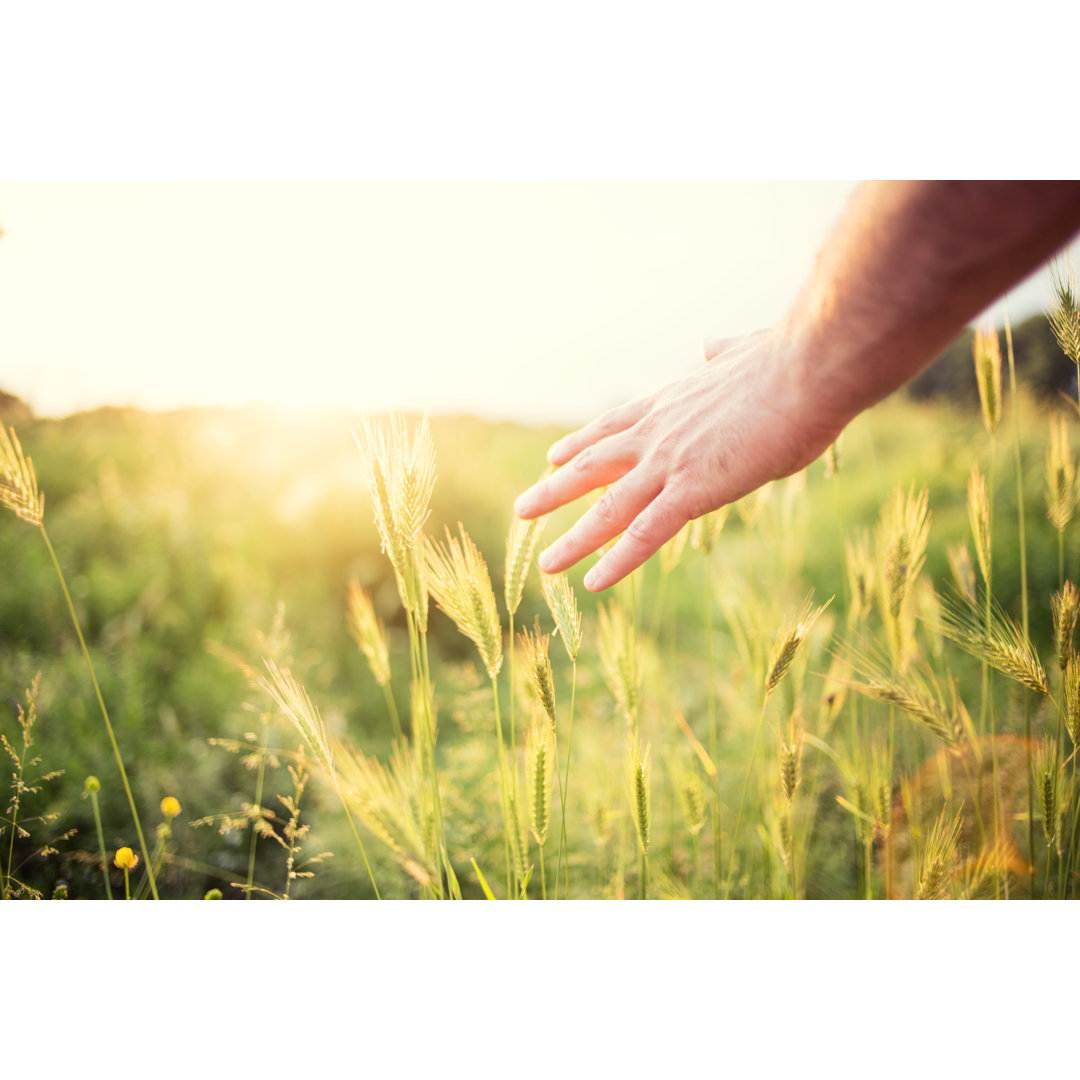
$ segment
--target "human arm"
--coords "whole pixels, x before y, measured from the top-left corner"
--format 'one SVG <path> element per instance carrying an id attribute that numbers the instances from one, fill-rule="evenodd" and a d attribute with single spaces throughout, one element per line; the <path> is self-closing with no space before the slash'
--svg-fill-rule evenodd
<path id="1" fill-rule="evenodd" d="M 1080 184 L 1024 182 L 899 182 L 862 184 L 822 250 L 808 280 L 778 327 L 707 347 L 708 364 L 659 391 L 615 409 L 553 444 L 547 457 L 559 469 L 518 498 L 514 511 L 522 518 L 538 517 L 598 487 L 608 487 L 596 504 L 539 556 L 542 571 L 557 573 L 622 534 L 584 578 L 591 592 L 609 587 L 645 561 L 689 520 L 736 500 L 768 482 L 792 474 L 816 459 L 852 419 L 925 368 L 972 317 L 1048 258 L 1080 228 Z"/>

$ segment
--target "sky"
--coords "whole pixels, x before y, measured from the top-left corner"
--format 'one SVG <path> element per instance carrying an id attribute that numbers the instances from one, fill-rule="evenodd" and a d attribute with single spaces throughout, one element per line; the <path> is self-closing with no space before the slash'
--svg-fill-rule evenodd
<path id="1" fill-rule="evenodd" d="M 842 181 L 547 182 L 387 181 L 355 182 L 56 182 L 0 182 L 0 388 L 25 399 L 38 415 L 55 416 L 108 404 L 156 409 L 257 402 L 378 412 L 393 408 L 533 422 L 581 423 L 609 407 L 657 388 L 698 365 L 701 339 L 745 333 L 776 322 L 789 304 L 856 184 Z M 1039 272 L 1009 299 L 1016 320 L 1046 306 L 1048 275 Z"/>

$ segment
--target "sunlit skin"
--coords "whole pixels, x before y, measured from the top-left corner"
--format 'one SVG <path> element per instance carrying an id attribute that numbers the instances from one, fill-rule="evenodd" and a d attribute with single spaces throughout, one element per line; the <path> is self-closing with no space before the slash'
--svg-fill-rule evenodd
<path id="1" fill-rule="evenodd" d="M 598 501 L 538 557 L 543 572 L 559 573 L 619 537 L 583 579 L 590 592 L 606 589 L 640 566 L 689 521 L 801 469 L 819 457 L 853 418 L 929 365 L 970 319 L 1046 260 L 1080 229 L 1080 184 L 1071 182 L 883 182 L 862 184 L 824 246 L 812 273 L 779 326 L 738 338 L 705 343 L 706 365 L 659 391 L 612 410 L 552 445 L 547 460 L 560 468 L 517 498 L 514 513 L 526 519 L 546 514 L 597 488 L 606 488 Z"/>

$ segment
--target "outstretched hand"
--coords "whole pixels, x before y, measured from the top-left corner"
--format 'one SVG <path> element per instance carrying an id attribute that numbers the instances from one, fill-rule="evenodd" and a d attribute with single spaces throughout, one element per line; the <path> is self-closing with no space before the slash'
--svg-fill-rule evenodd
<path id="1" fill-rule="evenodd" d="M 706 366 L 654 393 L 612 410 L 552 445 L 547 459 L 559 469 L 518 497 L 514 513 L 526 519 L 542 516 L 594 489 L 607 487 L 599 499 L 572 528 L 540 554 L 539 567 L 549 574 L 563 570 L 620 536 L 584 578 L 585 587 L 594 593 L 613 585 L 643 563 L 690 520 L 735 501 L 768 482 L 792 474 L 819 457 L 841 430 L 792 376 L 793 367 L 779 331 L 765 330 L 739 338 L 705 343 Z"/>

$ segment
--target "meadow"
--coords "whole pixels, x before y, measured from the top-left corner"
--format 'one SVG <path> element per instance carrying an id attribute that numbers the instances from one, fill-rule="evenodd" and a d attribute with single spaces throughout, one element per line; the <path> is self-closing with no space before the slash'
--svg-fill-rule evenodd
<path id="1" fill-rule="evenodd" d="M 116 409 L 5 428 L 0 546 L 0 721 L 7 768 L 0 784 L 0 886 L 5 897 L 316 898 L 1011 898 L 1075 896 L 1080 883 L 1075 745 L 1080 735 L 1080 662 L 1076 656 L 1075 401 L 1034 399 L 1010 382 L 1010 338 L 980 335 L 970 371 L 982 408 L 892 398 L 857 419 L 826 459 L 686 528 L 660 555 L 608 594 L 588 595 L 576 571 L 543 581 L 533 556 L 575 519 L 570 507 L 531 530 L 511 520 L 513 497 L 534 481 L 559 430 L 452 418 L 321 416 L 263 408 L 149 414 Z"/>

